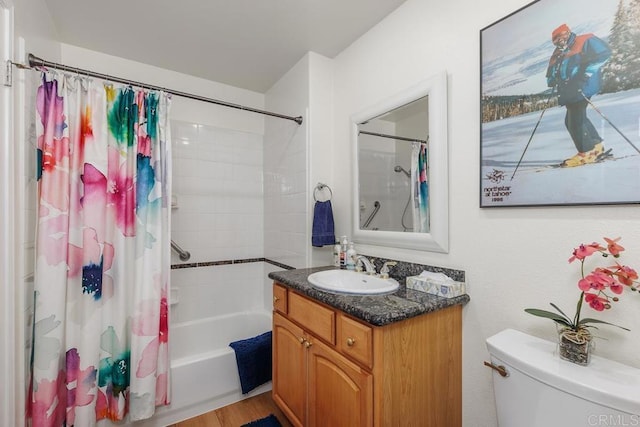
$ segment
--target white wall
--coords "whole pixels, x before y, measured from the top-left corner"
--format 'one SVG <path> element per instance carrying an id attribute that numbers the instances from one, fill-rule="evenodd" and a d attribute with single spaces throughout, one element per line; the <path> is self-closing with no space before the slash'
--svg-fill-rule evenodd
<path id="1" fill-rule="evenodd" d="M 484 340 L 504 328 L 514 328 L 548 339 L 554 339 L 553 322 L 529 316 L 522 310 L 528 307 L 548 307 L 550 300 L 571 311 L 577 302 L 578 265 L 566 263 L 572 251 L 579 243 L 600 240 L 602 236 L 622 236 L 628 255 L 627 260 L 632 266 L 640 267 L 640 208 L 636 206 L 601 206 L 479 209 L 479 35 L 480 29 L 524 6 L 529 0 L 510 0 L 478 3 L 470 0 L 410 0 L 334 59 L 335 111 L 335 148 L 349 144 L 349 116 L 444 69 L 448 72 L 449 91 L 450 201 L 450 253 L 442 254 L 376 247 L 379 254 L 394 258 L 465 270 L 471 302 L 464 308 L 463 343 L 463 391 L 464 425 L 470 427 L 494 427 L 496 423 L 490 370 L 481 363 L 488 358 Z M 632 331 L 626 332 L 603 326 L 597 332 L 609 341 L 600 341 L 595 353 L 640 368 L 640 313 L 637 294 L 628 293 L 609 313 L 591 313 L 594 317 L 630 327 Z M 338 222 L 348 221 L 351 157 L 335 153 L 332 161 L 337 189 Z"/>
<path id="2" fill-rule="evenodd" d="M 3 84 L 0 88 L 0 196 L 4 202 L 0 208 L 0 279 L 3 284 L 17 283 L 20 273 L 17 267 L 20 257 L 17 251 L 20 237 L 16 230 L 17 219 L 20 212 L 14 204 L 18 190 L 14 158 L 17 151 L 12 143 L 14 137 L 13 90 Z M 20 414 L 15 408 L 23 402 L 19 397 L 19 381 L 14 373 L 22 355 L 13 351 L 21 339 L 19 331 L 13 325 L 17 319 L 21 319 L 20 291 L 14 287 L 4 285 L 0 291 L 0 300 L 2 304 L 0 318 L 0 374 L 5 380 L 0 393 L 0 424 L 13 425 Z M 13 58 L 13 37 L 14 11 L 12 2 L 0 1 L 0 60 L 4 63 Z M 3 81 L 7 77 L 1 72 Z"/>
<path id="3" fill-rule="evenodd" d="M 318 183 L 326 184 L 331 188 L 335 198 L 333 171 L 331 162 L 334 149 L 343 154 L 347 154 L 348 146 L 334 148 L 333 139 L 333 64 L 331 60 L 313 52 L 307 52 L 266 94 L 266 109 L 292 115 L 303 114 L 304 123 L 300 126 L 280 120 L 267 119 L 265 137 L 265 257 L 295 267 L 303 267 L 315 265 L 326 265 L 332 262 L 332 246 L 317 248 L 311 246 L 311 235 L 314 202 L 313 193 Z M 346 231 L 349 223 L 336 223 L 336 234 Z M 318 197 L 325 196 L 328 192 L 324 191 Z"/>
<path id="4" fill-rule="evenodd" d="M 30 346 L 33 315 L 33 282 L 31 278 L 33 271 L 35 204 L 35 159 L 34 142 L 30 132 L 34 118 L 32 106 L 35 101 L 25 99 L 25 88 L 32 84 L 32 77 L 31 73 L 14 69 L 13 84 L 12 88 L 14 99 L 14 125 L 15 144 L 12 159 L 14 168 L 16 191 L 12 198 L 2 197 L 3 203 L 14 208 L 15 215 L 8 219 L 13 222 L 17 240 L 21 246 L 15 251 L 18 255 L 15 265 L 15 277 L 5 282 L 18 284 L 15 295 L 15 301 L 4 300 L 5 304 L 18 308 L 15 321 L 11 322 L 15 333 L 14 360 L 13 373 L 17 374 L 12 400 L 2 399 L 14 407 L 14 414 L 0 410 L 4 416 L 15 416 L 11 422 L 4 418 L 5 425 L 14 425 L 18 427 L 24 425 L 24 400 L 25 384 L 28 373 L 26 369 L 30 355 Z M 57 34 L 46 5 L 43 0 L 22 0 L 14 3 L 14 46 L 12 59 L 25 64 L 27 52 L 38 49 L 47 50 L 51 59 L 55 61 L 60 60 L 60 46 L 57 41 Z M 5 385 L 8 390 L 11 379 L 7 377 Z M 4 312 L 9 313 L 12 309 L 3 308 Z"/>
<path id="5" fill-rule="evenodd" d="M 309 162 L 308 169 L 310 196 L 307 201 L 307 219 L 308 247 L 311 251 L 309 266 L 329 265 L 333 263 L 332 246 L 326 246 L 319 248 L 310 245 L 314 203 L 313 192 L 319 182 L 328 185 L 332 192 L 336 186 L 335 177 L 331 163 L 334 152 L 338 153 L 347 154 L 349 147 L 342 147 L 334 145 L 333 118 L 334 90 L 333 83 L 333 61 L 321 55 L 311 52 L 308 53 L 309 65 Z M 334 214 L 334 224 L 336 231 L 336 237 L 340 236 L 337 231 L 348 225 L 339 223 Z M 332 197 L 332 208 L 335 202 Z M 319 193 L 318 200 L 323 195 Z M 325 196 L 326 190 L 322 190 Z"/>
<path id="6" fill-rule="evenodd" d="M 303 124 L 298 126 L 295 122 L 272 118 L 266 118 L 264 142 L 264 223 L 265 257 L 292 267 L 304 267 L 308 264 L 310 239 L 308 229 L 307 205 L 310 192 L 307 171 L 309 149 L 307 145 L 309 128 L 309 56 L 307 55 L 289 70 L 266 94 L 266 109 L 294 116 L 303 115 Z"/>

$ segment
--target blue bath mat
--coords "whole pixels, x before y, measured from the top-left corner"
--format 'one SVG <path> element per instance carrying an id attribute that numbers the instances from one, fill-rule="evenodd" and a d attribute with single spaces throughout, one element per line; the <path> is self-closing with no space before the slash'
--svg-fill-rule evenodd
<path id="1" fill-rule="evenodd" d="M 242 392 L 244 394 L 265 383 L 272 379 L 272 332 L 269 331 L 255 337 L 230 343 L 229 345 L 234 349 L 238 368 Z"/>
<path id="2" fill-rule="evenodd" d="M 257 420 L 251 422 L 246 424 L 243 424 L 242 427 L 282 427 L 275 415 L 271 414 L 264 418 Z"/>

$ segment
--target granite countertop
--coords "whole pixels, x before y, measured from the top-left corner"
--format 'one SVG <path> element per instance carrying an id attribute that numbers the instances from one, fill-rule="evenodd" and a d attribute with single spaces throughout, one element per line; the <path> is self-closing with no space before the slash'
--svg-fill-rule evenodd
<path id="1" fill-rule="evenodd" d="M 401 286 L 395 293 L 383 295 L 359 295 L 337 294 L 323 291 L 312 286 L 307 280 L 308 275 L 314 272 L 331 269 L 336 267 L 316 267 L 310 268 L 279 271 L 269 273 L 268 277 L 298 292 L 318 301 L 343 311 L 374 326 L 382 326 L 423 314 L 432 312 L 452 306 L 466 304 L 470 299 L 467 294 L 452 298 L 445 298 L 406 288 L 405 280 L 399 280 Z"/>

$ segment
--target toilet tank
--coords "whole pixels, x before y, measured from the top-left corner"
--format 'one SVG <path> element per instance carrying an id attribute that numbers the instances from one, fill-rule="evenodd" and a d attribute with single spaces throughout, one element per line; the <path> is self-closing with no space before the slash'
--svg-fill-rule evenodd
<path id="1" fill-rule="evenodd" d="M 507 329 L 487 339 L 486 343 L 493 365 L 503 365 L 509 375 L 503 378 L 497 371 L 493 371 L 494 391 L 499 427 L 578 427 L 601 426 L 640 426 L 640 370 L 626 365 L 593 355 L 589 366 L 581 366 L 560 359 L 557 350 L 557 344 L 511 329 Z"/>

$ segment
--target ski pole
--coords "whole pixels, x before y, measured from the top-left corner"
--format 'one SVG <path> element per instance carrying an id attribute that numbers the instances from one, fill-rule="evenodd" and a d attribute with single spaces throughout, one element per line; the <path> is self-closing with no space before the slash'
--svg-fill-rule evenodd
<path id="1" fill-rule="evenodd" d="M 520 158 L 514 170 L 510 180 L 514 180 L 513 179 L 529 146 L 546 110 L 548 109 L 550 101 L 554 94 L 555 90 L 555 86 L 554 86 L 549 97 L 546 102 L 545 106 L 541 113 L 537 122 L 532 132 Z"/>
<path id="2" fill-rule="evenodd" d="M 623 134 L 601 111 L 595 106 L 589 98 L 588 98 L 581 92 L 582 95 L 589 105 L 607 122 L 635 149 L 638 153 L 640 153 L 640 149 L 633 144 L 628 137 Z"/>

